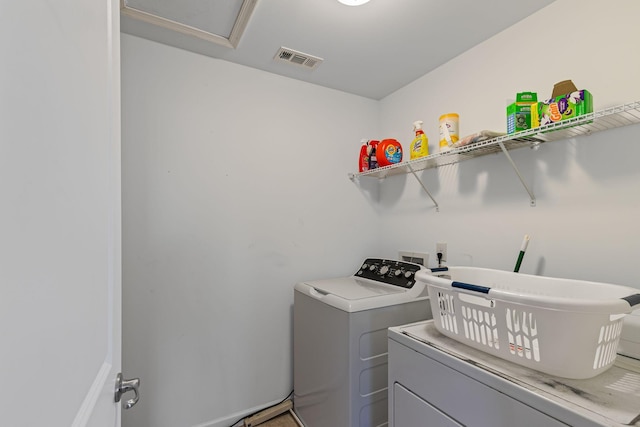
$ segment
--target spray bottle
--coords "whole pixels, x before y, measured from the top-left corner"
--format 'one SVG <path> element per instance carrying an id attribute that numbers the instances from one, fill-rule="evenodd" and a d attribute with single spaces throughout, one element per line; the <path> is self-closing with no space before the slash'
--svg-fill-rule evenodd
<path id="1" fill-rule="evenodd" d="M 365 139 L 361 139 L 361 146 L 358 163 L 359 167 L 359 172 L 363 172 L 369 170 L 369 161 L 370 163 L 369 154 L 369 140 Z"/>
<path id="2" fill-rule="evenodd" d="M 428 139 L 424 133 L 422 127 L 423 121 L 415 121 L 413 125 L 415 136 L 410 146 L 410 159 L 414 159 L 427 156 L 429 155 L 428 148 Z"/>

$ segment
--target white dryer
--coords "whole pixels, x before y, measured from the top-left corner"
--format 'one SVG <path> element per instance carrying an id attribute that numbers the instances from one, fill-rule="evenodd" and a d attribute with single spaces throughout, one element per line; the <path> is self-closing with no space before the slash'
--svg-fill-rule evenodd
<path id="1" fill-rule="evenodd" d="M 490 355 L 440 334 L 431 320 L 389 329 L 389 427 L 437 426 L 442 427 L 466 426 L 481 427 L 553 427 L 566 426 L 587 427 L 640 426 L 640 360 L 618 355 L 614 365 L 604 372 L 590 379 L 574 380 L 547 375 Z"/>
<path id="2" fill-rule="evenodd" d="M 306 427 L 371 427 L 387 425 L 387 330 L 390 327 L 432 318 L 426 285 L 415 280 L 415 273 L 424 267 L 417 264 L 391 260 L 368 258 L 353 276 L 297 283 L 294 288 L 294 410 Z"/>

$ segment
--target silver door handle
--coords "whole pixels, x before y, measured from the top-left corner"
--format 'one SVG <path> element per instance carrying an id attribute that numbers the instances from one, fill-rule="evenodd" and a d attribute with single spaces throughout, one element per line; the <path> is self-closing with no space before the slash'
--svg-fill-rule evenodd
<path id="1" fill-rule="evenodd" d="M 122 374 L 118 373 L 116 380 L 115 391 L 115 402 L 120 402 L 122 395 L 129 391 L 133 391 L 135 393 L 134 398 L 130 399 L 123 403 L 123 409 L 129 409 L 138 403 L 139 397 L 139 391 L 140 379 L 136 378 L 129 380 L 123 380 Z"/>

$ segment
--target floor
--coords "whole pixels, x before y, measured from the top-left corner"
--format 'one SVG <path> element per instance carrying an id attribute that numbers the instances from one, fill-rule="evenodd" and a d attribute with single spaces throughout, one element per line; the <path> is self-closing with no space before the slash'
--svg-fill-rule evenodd
<path id="1" fill-rule="evenodd" d="M 296 422 L 293 417 L 289 412 L 286 412 L 259 425 L 259 427 L 300 427 Z"/>

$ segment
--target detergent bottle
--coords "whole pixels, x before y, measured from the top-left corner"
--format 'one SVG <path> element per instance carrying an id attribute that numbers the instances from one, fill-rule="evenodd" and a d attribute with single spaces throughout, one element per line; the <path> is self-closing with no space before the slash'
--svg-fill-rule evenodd
<path id="1" fill-rule="evenodd" d="M 369 170 L 369 164 L 370 160 L 369 155 L 369 140 L 365 139 L 361 139 L 361 146 L 358 163 L 359 167 L 359 172 L 363 172 Z"/>
<path id="2" fill-rule="evenodd" d="M 379 141 L 375 140 L 370 140 L 368 143 L 369 165 L 369 170 L 370 170 L 378 168 L 377 151 L 377 147 L 379 143 Z"/>
<path id="3" fill-rule="evenodd" d="M 415 133 L 415 137 L 412 142 L 410 146 L 410 160 L 415 159 L 429 155 L 428 146 L 428 139 L 424 133 L 422 127 L 423 121 L 415 121 L 413 124 L 413 129 Z"/>
<path id="4" fill-rule="evenodd" d="M 402 148 L 400 143 L 395 139 L 384 139 L 376 145 L 376 152 L 377 166 L 381 167 L 385 166 L 389 166 L 398 163 L 402 161 Z"/>

